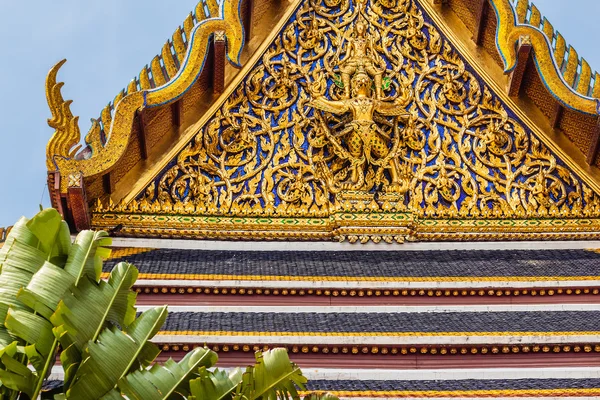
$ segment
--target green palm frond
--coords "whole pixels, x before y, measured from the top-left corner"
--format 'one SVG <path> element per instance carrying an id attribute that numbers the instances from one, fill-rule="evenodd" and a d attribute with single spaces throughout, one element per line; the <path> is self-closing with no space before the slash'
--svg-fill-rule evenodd
<path id="1" fill-rule="evenodd" d="M 75 285 L 77 285 L 82 277 L 86 276 L 94 282 L 99 282 L 102 271 L 102 267 L 103 259 L 109 258 L 111 250 L 107 248 L 112 242 L 107 233 L 103 231 L 96 232 L 92 231 L 82 231 L 77 237 L 71 248 L 71 252 L 69 254 L 69 258 L 64 268 L 64 270 L 75 278 Z"/>
<path id="2" fill-rule="evenodd" d="M 107 282 L 103 281 L 97 284 L 86 278 L 81 281 L 78 287 L 73 287 L 70 294 L 65 296 L 50 319 L 54 325 L 54 335 L 58 337 L 63 349 L 67 349 L 61 356 L 66 375 L 67 387 L 81 360 L 81 354 L 88 342 L 96 340 L 103 329 L 115 324 L 119 326 L 128 326 L 134 321 L 136 312 L 135 305 L 136 293 L 131 289 L 138 276 L 138 271 L 133 265 L 125 263 L 119 263 L 112 271 Z"/>
<path id="3" fill-rule="evenodd" d="M 187 354 L 179 363 L 172 360 L 167 361 L 164 366 L 154 365 L 151 369 L 142 371 L 136 371 L 128 375 L 120 381 L 118 385 L 120 390 L 128 399 L 135 400 L 164 400 L 171 399 L 174 394 L 180 395 L 177 398 L 188 396 L 190 389 L 189 381 L 192 376 L 196 374 L 199 368 L 203 367 L 204 370 L 214 365 L 218 358 L 216 353 L 206 348 L 198 348 Z M 217 397 L 202 397 L 206 399 L 217 400 Z"/>
<path id="4" fill-rule="evenodd" d="M 56 326 L 61 335 L 68 335 L 71 342 L 75 343 L 81 352 L 89 340 L 94 341 L 108 322 L 122 326 L 129 326 L 135 319 L 136 311 L 135 307 L 136 293 L 131 289 L 138 276 L 138 270 L 133 265 L 123 262 L 114 267 L 107 282 L 102 280 L 99 284 L 83 279 L 78 287 L 74 287 L 71 294 L 64 297 L 51 318 L 52 323 Z"/>

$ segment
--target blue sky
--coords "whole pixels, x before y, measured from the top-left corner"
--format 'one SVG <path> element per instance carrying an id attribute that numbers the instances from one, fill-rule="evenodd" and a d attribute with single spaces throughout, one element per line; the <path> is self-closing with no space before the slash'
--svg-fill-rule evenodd
<path id="1" fill-rule="evenodd" d="M 0 226 L 12 225 L 21 215 L 31 216 L 36 212 L 42 198 L 44 206 L 49 204 L 46 188 L 45 146 L 53 131 L 45 122 L 50 115 L 45 99 L 44 82 L 48 69 L 62 58 L 69 59 L 58 77 L 66 83 L 63 93 L 65 97 L 74 100 L 72 107 L 74 114 L 80 116 L 82 136 L 88 131 L 90 118 L 97 118 L 101 109 L 160 51 L 165 41 L 196 5 L 196 0 L 64 0 L 25 2 L 5 1 L 0 6 L 0 36 L 2 40 L 0 107 Z M 596 16 L 600 15 L 600 0 L 537 0 L 535 2 L 552 23 L 579 52 L 586 57 L 594 69 L 600 69 L 600 52 L 596 41 L 600 31 Z"/>

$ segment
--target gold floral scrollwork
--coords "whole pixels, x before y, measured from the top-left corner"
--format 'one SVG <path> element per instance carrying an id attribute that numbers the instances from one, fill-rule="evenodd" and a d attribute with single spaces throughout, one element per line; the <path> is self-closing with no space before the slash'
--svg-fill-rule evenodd
<path id="1" fill-rule="evenodd" d="M 77 173 L 73 174 L 68 175 L 68 187 L 71 188 L 79 188 L 81 187 L 82 177 L 83 177 L 81 173 Z"/>
<path id="2" fill-rule="evenodd" d="M 419 219 L 487 219 L 568 218 L 599 215 L 598 196 L 509 109 L 436 28 L 416 0 L 306 0 L 299 5 L 294 15 L 244 78 L 180 154 L 170 163 L 135 201 L 145 210 L 160 213 L 182 210 L 182 214 L 301 217 L 327 217 L 341 210 L 354 210 L 349 219 L 363 212 L 396 212 L 402 215 L 381 225 L 416 224 L 415 220 L 401 213 L 409 213 Z M 351 236 L 345 230 L 338 237 Z"/>

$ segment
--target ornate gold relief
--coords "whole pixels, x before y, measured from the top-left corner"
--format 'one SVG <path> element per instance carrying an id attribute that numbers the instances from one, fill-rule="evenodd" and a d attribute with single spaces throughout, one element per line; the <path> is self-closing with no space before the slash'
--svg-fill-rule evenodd
<path id="1" fill-rule="evenodd" d="M 585 232 L 597 231 L 598 197 L 509 110 L 440 33 L 416 0 L 305 0 L 257 62 L 178 156 L 129 205 L 96 205 L 94 222 L 98 227 L 119 223 L 132 226 L 121 231 L 155 235 L 214 237 L 321 238 L 332 237 L 364 241 L 375 237 L 386 241 L 435 237 L 436 231 L 448 234 L 478 234 L 482 238 L 508 231 L 530 238 L 537 233 L 575 232 L 586 225 Z M 547 219 L 550 224 L 529 224 L 528 220 Z"/>
<path id="2" fill-rule="evenodd" d="M 47 145 L 47 166 L 50 171 L 58 170 L 65 177 L 79 172 L 85 177 L 91 177 L 109 171 L 123 155 L 128 145 L 136 112 L 145 107 L 155 107 L 175 101 L 185 93 L 197 79 L 201 71 L 207 54 L 209 42 L 215 33 L 227 39 L 227 55 L 231 63 L 238 65 L 244 39 L 244 31 L 242 25 L 240 11 L 240 0 L 225 0 L 221 5 L 218 17 L 201 20 L 194 26 L 191 17 L 186 22 L 186 35 L 188 39 L 188 48 L 185 56 L 181 61 L 181 68 L 170 82 L 162 81 L 160 86 L 152 89 L 144 81 L 148 79 L 147 73 L 140 76 L 141 92 L 132 87 L 127 95 L 121 94 L 114 100 L 115 108 L 113 116 L 109 107 L 104 110 L 102 118 L 103 124 L 111 128 L 106 133 L 106 143 L 102 144 L 100 138 L 100 126 L 95 120 L 86 140 L 92 151 L 90 158 L 80 159 L 74 158 L 78 148 L 72 149 L 79 143 L 80 135 L 77 118 L 72 115 L 69 106 L 72 101 L 63 101 L 60 90 L 64 83 L 55 83 L 59 68 L 64 64 L 65 59 L 51 69 L 46 82 L 46 90 L 49 107 L 53 113 L 49 125 L 57 130 Z M 61 191 L 65 193 L 69 182 L 65 179 L 61 181 Z M 152 66 L 160 65 L 157 58 Z"/>

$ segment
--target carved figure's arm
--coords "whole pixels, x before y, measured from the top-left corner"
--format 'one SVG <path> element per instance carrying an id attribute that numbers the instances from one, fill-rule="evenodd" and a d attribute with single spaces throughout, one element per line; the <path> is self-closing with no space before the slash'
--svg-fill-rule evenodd
<path id="1" fill-rule="evenodd" d="M 346 103 L 342 101 L 334 101 L 328 100 L 322 97 L 318 97 L 310 102 L 310 105 L 320 110 L 336 114 L 342 114 L 349 111 L 350 109 Z"/>

